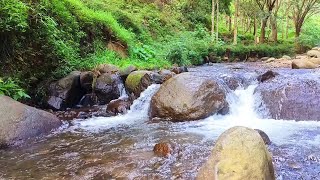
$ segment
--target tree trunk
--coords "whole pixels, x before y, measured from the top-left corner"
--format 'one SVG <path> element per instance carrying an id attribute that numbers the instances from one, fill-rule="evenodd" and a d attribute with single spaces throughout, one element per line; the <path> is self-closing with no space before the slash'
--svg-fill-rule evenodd
<path id="1" fill-rule="evenodd" d="M 273 42 L 277 42 L 278 41 L 278 37 L 277 24 L 276 17 L 272 16 L 270 18 L 271 29 L 272 31 L 272 40 Z"/>
<path id="2" fill-rule="evenodd" d="M 217 5 L 217 9 L 216 14 L 217 14 L 216 19 L 216 41 L 220 40 L 219 39 L 219 0 L 216 1 Z"/>
<path id="3" fill-rule="evenodd" d="M 212 17 L 211 18 L 212 22 L 211 26 L 212 24 L 211 31 L 212 41 L 214 41 L 215 35 L 215 0 L 212 0 Z"/>
<path id="4" fill-rule="evenodd" d="M 239 4 L 239 0 L 235 0 L 235 7 L 236 11 L 235 9 L 234 25 L 234 40 L 233 44 L 235 44 L 236 46 L 237 42 L 238 26 L 238 20 Z"/>
<path id="5" fill-rule="evenodd" d="M 300 36 L 302 24 L 300 24 L 298 23 L 295 27 L 295 37 L 298 38 Z"/>
<path id="6" fill-rule="evenodd" d="M 289 15 L 287 15 L 286 20 L 286 29 L 285 36 L 287 40 L 288 38 L 289 24 Z"/>
<path id="7" fill-rule="evenodd" d="M 265 37 L 266 33 L 265 28 L 266 30 L 268 18 L 266 18 L 262 20 L 261 31 L 260 39 L 260 43 L 264 43 L 265 41 Z"/>
<path id="8" fill-rule="evenodd" d="M 255 39 L 255 43 L 258 44 L 258 39 L 257 30 L 258 29 L 257 25 L 258 27 L 257 22 L 257 18 L 255 15 L 254 20 L 254 33 L 253 34 Z"/>
<path id="9" fill-rule="evenodd" d="M 233 31 L 232 30 L 232 18 L 233 17 L 229 16 L 229 32 Z"/>

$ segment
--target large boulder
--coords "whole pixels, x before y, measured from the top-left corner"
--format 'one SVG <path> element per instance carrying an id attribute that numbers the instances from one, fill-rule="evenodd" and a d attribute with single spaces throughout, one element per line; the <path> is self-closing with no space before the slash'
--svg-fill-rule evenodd
<path id="1" fill-rule="evenodd" d="M 227 106 L 226 96 L 226 92 L 224 87 L 215 80 L 204 77 L 190 73 L 182 73 L 170 79 L 164 83 L 156 94 L 152 97 L 151 108 L 151 113 L 152 117 L 156 117 L 168 119 L 174 121 L 183 121 L 196 120 L 208 117 L 210 115 L 218 112 Z"/>
<path id="2" fill-rule="evenodd" d="M 310 72 L 312 70 L 300 70 L 286 76 L 279 75 L 272 79 L 263 83 L 259 84 L 255 91 L 256 95 L 261 97 L 261 106 L 259 111 L 264 112 L 269 111 L 262 115 L 266 116 L 264 118 L 280 119 L 289 120 L 320 120 L 319 112 L 320 106 L 320 83 L 318 79 L 318 75 Z"/>
<path id="3" fill-rule="evenodd" d="M 77 71 L 74 71 L 64 78 L 61 79 L 49 85 L 49 97 L 47 101 L 48 106 L 51 108 L 58 110 L 62 110 L 77 105 L 85 93 L 85 89 L 81 88 L 80 81 L 80 76 L 81 72 Z"/>
<path id="4" fill-rule="evenodd" d="M 25 105 L 14 100 L 9 97 L 5 96 L 0 96 L 0 147 L 7 146 L 15 143 L 16 141 L 25 140 L 29 138 L 36 137 L 42 134 L 48 133 L 53 129 L 58 127 L 61 125 L 61 121 L 54 115 L 45 111 L 41 110 Z"/>
<path id="5" fill-rule="evenodd" d="M 154 72 L 148 71 L 135 71 L 131 73 L 130 73 L 125 82 L 125 86 L 129 93 L 133 93 L 136 97 L 139 97 L 141 92 L 143 92 L 149 86 L 153 83 L 153 81 L 151 75 Z"/>
<path id="6" fill-rule="evenodd" d="M 99 104 L 104 105 L 102 104 L 107 104 L 112 100 L 119 98 L 121 94 L 120 89 L 121 88 L 119 88 L 122 83 L 122 81 L 119 75 L 118 74 L 114 74 L 104 73 L 96 79 L 95 88 L 94 87 L 94 92 L 98 98 Z"/>
<path id="7" fill-rule="evenodd" d="M 320 51 L 315 49 L 308 51 L 307 54 L 309 57 L 320 58 Z"/>
<path id="8" fill-rule="evenodd" d="M 209 179 L 216 180 L 257 180 L 255 179 L 264 180 L 275 180 L 274 170 L 271 157 L 266 147 L 264 142 L 260 136 L 255 130 L 244 127 L 235 127 L 228 130 L 221 135 L 218 139 L 215 145 L 211 155 L 208 160 L 201 168 L 197 175 L 197 180 L 205 180 Z"/>
<path id="9" fill-rule="evenodd" d="M 95 76 L 95 74 L 93 72 L 89 71 L 85 72 L 81 72 L 80 77 L 80 84 L 81 88 L 83 88 L 86 92 L 87 93 L 91 93 L 92 91 L 93 83 Z"/>

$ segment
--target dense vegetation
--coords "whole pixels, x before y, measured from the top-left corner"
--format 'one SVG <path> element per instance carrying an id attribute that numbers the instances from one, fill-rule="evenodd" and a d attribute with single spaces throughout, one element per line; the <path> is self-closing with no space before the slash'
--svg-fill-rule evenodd
<path id="1" fill-rule="evenodd" d="M 259 0 L 219 0 L 220 4 L 213 6 L 211 0 L 130 0 L 0 0 L 0 62 L 1 66 L 0 77 L 14 77 L 26 89 L 36 89 L 40 82 L 61 77 L 73 70 L 85 70 L 92 69 L 101 63 L 111 63 L 121 67 L 125 67 L 132 64 L 140 68 L 149 69 L 170 67 L 174 64 L 183 65 L 200 65 L 208 56 L 213 57 L 215 61 L 222 61 L 226 55 L 228 61 L 239 60 L 247 60 L 252 57 L 277 56 L 293 54 L 295 49 L 299 50 L 313 47 L 320 42 L 320 27 L 319 16 L 315 15 L 316 10 L 312 9 L 313 16 L 305 19 L 299 36 L 296 35 L 295 21 L 298 17 L 293 17 L 292 13 L 299 4 L 293 0 L 273 0 L 279 4 L 270 11 L 265 11 L 264 7 L 259 9 Z M 274 23 L 280 27 L 285 23 L 286 28 L 278 28 L 276 33 L 280 37 L 274 40 Z M 264 31 L 266 40 L 259 44 L 255 39 Z M 221 16 L 214 14 L 216 26 L 212 32 L 212 9 Z M 266 20 L 267 24 L 263 31 L 258 22 Z M 290 3 L 290 9 L 285 5 L 279 6 L 280 2 Z M 315 7 L 319 1 L 313 0 L 308 1 L 315 1 Z M 10 83 L 17 83 L 11 79 Z"/>

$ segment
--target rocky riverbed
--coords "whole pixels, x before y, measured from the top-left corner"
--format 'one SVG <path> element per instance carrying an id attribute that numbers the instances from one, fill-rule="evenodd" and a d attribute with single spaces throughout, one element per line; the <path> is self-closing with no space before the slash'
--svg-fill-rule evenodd
<path id="1" fill-rule="evenodd" d="M 235 126 L 243 126 L 264 131 L 269 137 L 271 144 L 267 146 L 270 152 L 277 179 L 317 179 L 320 175 L 320 142 L 319 138 L 320 126 L 320 115 L 317 110 L 319 105 L 318 89 L 320 81 L 320 71 L 316 69 L 308 69 L 294 70 L 284 67 L 273 68 L 267 63 L 233 63 L 229 64 L 215 64 L 208 66 L 189 68 L 189 72 L 176 75 L 162 85 L 140 86 L 131 90 L 133 94 L 135 90 L 144 91 L 139 97 L 135 97 L 127 113 L 120 115 L 98 113 L 106 113 L 107 106 L 96 106 L 89 108 L 56 112 L 65 124 L 48 136 L 29 139 L 21 146 L 10 147 L 4 150 L 0 150 L 0 177 L 7 179 L 116 179 L 114 178 L 135 179 L 194 179 L 202 166 L 208 159 L 218 137 L 226 130 Z M 156 143 L 170 143 L 170 151 L 162 145 L 160 149 L 166 150 L 168 155 L 162 156 L 153 152 Z M 219 96 L 212 95 L 212 89 L 220 91 Z M 179 107 L 177 112 L 170 106 Z M 174 82 L 177 88 L 170 88 Z M 190 116 L 182 115 L 186 111 Z M 139 77 L 147 78 L 145 74 Z"/>

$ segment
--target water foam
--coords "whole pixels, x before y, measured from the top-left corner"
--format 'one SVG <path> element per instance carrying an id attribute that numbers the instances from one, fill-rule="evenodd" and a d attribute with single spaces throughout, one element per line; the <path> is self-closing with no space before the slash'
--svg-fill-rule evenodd
<path id="1" fill-rule="evenodd" d="M 127 114 L 123 115 L 120 115 L 112 117 L 95 117 L 90 119 L 84 120 L 77 120 L 73 121 L 73 125 L 72 128 L 74 129 L 78 129 L 78 128 L 90 131 L 97 131 L 101 130 L 106 129 L 120 125 L 128 125 L 143 121 L 145 121 L 149 117 L 148 115 L 152 96 L 157 92 L 161 85 L 155 84 L 150 86 L 142 93 L 141 93 L 140 97 L 134 101 Z"/>
<path id="2" fill-rule="evenodd" d="M 251 85 L 245 89 L 241 87 L 227 95 L 227 99 L 229 103 L 230 109 L 230 113 L 227 115 L 214 115 L 202 120 L 189 123 L 182 123 L 177 126 L 184 126 L 180 129 L 183 129 L 190 132 L 197 133 L 204 135 L 208 138 L 216 138 L 222 133 L 226 130 L 235 126 L 243 126 L 255 129 L 260 129 L 267 133 L 273 142 L 277 144 L 285 144 L 296 143 L 297 138 L 296 137 L 301 135 L 302 132 L 306 136 L 311 136 L 313 137 L 308 137 L 312 140 L 303 141 L 304 144 L 320 145 L 320 141 L 315 140 L 320 138 L 316 134 L 311 133 L 320 131 L 320 123 L 315 121 L 299 121 L 301 122 L 284 120 L 264 119 L 261 118 L 261 114 L 266 114 L 267 109 L 258 108 L 259 105 L 263 104 L 259 95 L 254 93 L 257 85 Z"/>

